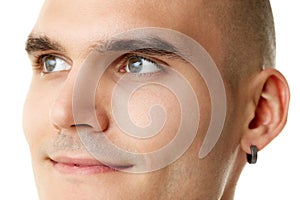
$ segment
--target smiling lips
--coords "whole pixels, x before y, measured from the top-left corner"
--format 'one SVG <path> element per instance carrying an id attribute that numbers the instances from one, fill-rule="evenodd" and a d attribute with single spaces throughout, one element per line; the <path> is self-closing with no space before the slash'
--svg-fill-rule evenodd
<path id="1" fill-rule="evenodd" d="M 133 166 L 131 165 L 125 165 L 127 166 L 117 165 L 109 166 L 102 163 L 97 160 L 89 158 L 80 158 L 60 157 L 56 157 L 58 158 L 50 159 L 50 160 L 56 170 L 63 174 L 85 175 L 89 175 L 102 173 L 115 172 L 119 170 L 131 168 Z"/>

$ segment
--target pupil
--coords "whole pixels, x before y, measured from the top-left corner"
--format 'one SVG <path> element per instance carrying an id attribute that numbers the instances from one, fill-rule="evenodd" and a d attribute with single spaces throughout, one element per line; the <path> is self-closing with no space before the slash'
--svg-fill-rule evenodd
<path id="1" fill-rule="evenodd" d="M 50 72 L 54 70 L 56 65 L 56 60 L 54 56 L 49 56 L 48 58 L 47 56 L 45 63 L 45 68 L 48 69 L 46 70 Z"/>
<path id="2" fill-rule="evenodd" d="M 142 59 L 136 56 L 131 58 L 130 58 L 128 62 L 128 68 L 131 73 L 137 73 L 141 71 L 142 69 L 142 64 L 143 66 Z"/>

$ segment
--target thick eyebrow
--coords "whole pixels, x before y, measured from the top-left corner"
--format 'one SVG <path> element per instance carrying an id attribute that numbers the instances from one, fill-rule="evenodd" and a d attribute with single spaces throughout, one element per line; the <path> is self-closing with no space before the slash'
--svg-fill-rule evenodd
<path id="1" fill-rule="evenodd" d="M 176 47 L 170 43 L 156 36 L 143 39 L 137 38 L 139 39 L 112 39 L 105 42 L 101 41 L 97 41 L 93 46 L 98 52 L 103 53 L 110 51 L 121 51 L 135 53 L 139 53 L 144 54 L 150 56 L 166 56 L 168 57 L 182 60 L 186 62 L 180 55 L 180 53 Z M 30 34 L 27 40 L 25 48 L 29 55 L 35 53 L 35 52 L 52 50 L 55 51 L 65 52 L 65 48 L 62 45 L 55 41 L 51 40 L 48 36 L 44 35 L 36 36 Z"/>
<path id="2" fill-rule="evenodd" d="M 29 55 L 39 51 L 46 51 L 51 50 L 56 51 L 65 52 L 65 50 L 63 47 L 63 46 L 56 42 L 51 40 L 49 37 L 43 35 L 39 36 L 29 35 L 29 36 L 26 42 L 25 49 Z"/>
<path id="3" fill-rule="evenodd" d="M 178 49 L 173 45 L 167 41 L 164 40 L 156 36 L 152 37 L 140 39 L 114 39 L 110 40 L 105 43 L 98 42 L 99 45 L 95 48 L 98 52 L 103 53 L 109 51 L 120 51 L 145 54 L 151 56 L 167 56 L 173 58 L 179 58 L 183 60 Z"/>

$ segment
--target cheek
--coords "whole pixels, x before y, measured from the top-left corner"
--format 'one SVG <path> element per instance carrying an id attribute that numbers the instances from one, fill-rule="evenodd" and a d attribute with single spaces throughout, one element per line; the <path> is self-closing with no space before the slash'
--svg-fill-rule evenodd
<path id="1" fill-rule="evenodd" d="M 159 85 L 148 85 L 140 88 L 132 94 L 128 102 L 128 106 L 127 110 L 130 123 L 134 126 L 146 131 L 140 134 L 134 134 L 134 138 L 124 132 L 130 133 L 130 128 L 125 128 L 121 126 L 117 122 L 118 119 L 114 119 L 117 127 L 113 127 L 121 130 L 122 134 L 121 135 L 110 137 L 116 145 L 124 148 L 145 153 L 157 150 L 168 144 L 176 135 L 181 119 L 181 114 L 180 105 L 175 95 L 171 91 L 164 87 Z M 128 141 L 125 144 L 124 141 Z"/>
<path id="2" fill-rule="evenodd" d="M 190 127 L 198 126 L 198 132 L 197 143 L 198 151 L 210 118 L 210 103 L 208 91 L 203 81 L 200 76 L 195 76 L 194 71 L 189 70 L 180 72 L 190 84 L 195 96 L 191 95 L 189 92 L 176 94 L 166 86 L 155 84 L 149 84 L 139 88 L 132 93 L 126 105 L 124 104 L 127 109 L 115 107 L 110 108 L 116 113 L 122 113 L 120 112 L 115 112 L 117 108 L 128 114 L 126 119 L 114 117 L 111 122 L 112 128 L 108 137 L 114 144 L 123 149 L 134 152 L 148 153 L 159 150 L 172 142 L 178 135 L 180 126 L 182 126 L 183 121 L 183 117 L 185 117 L 185 123 Z M 151 131 L 145 135 L 152 136 L 144 139 L 145 132 L 141 131 L 141 136 L 137 133 L 132 138 L 130 128 L 125 128 L 117 122 L 124 120 L 134 126 L 146 130 L 149 126 L 158 131 Z M 196 98 L 200 111 L 198 122 L 197 120 L 189 117 L 194 115 L 190 113 L 186 113 L 183 115 L 182 110 L 184 106 L 186 110 L 196 113 L 196 108 L 194 108 L 192 98 Z M 193 137 L 189 130 L 194 130 L 193 128 L 183 129 L 187 138 Z M 185 88 L 180 85 L 178 85 L 181 91 L 185 91 Z M 187 98 L 180 98 L 179 95 L 183 95 Z M 125 94 L 123 99 L 127 98 Z"/>
<path id="3" fill-rule="evenodd" d="M 152 86 L 146 86 L 138 90 L 132 95 L 128 105 L 129 116 L 132 122 L 137 126 L 145 128 L 145 127 L 153 125 L 153 121 L 159 119 L 163 123 L 163 127 L 156 127 L 161 129 L 172 128 L 176 128 L 178 123 L 180 120 L 180 105 L 175 95 L 171 91 L 164 87 L 157 85 Z"/>
<path id="4" fill-rule="evenodd" d="M 36 78 L 34 78 L 31 84 L 26 100 L 24 104 L 23 113 L 23 127 L 24 133 L 30 148 L 33 149 L 45 134 L 48 128 L 48 120 L 49 108 L 51 104 L 51 98 L 53 98 L 53 93 L 45 88 L 41 86 L 36 80 Z"/>
<path id="5" fill-rule="evenodd" d="M 181 120 L 181 111 L 179 102 L 175 95 L 169 90 L 163 86 L 155 85 L 142 88 L 135 93 L 132 97 L 129 103 L 129 115 L 133 123 L 138 126 L 143 127 L 154 127 L 154 129 L 159 131 L 154 131 L 148 134 L 152 136 L 148 141 L 153 151 L 166 145 L 175 137 Z"/>

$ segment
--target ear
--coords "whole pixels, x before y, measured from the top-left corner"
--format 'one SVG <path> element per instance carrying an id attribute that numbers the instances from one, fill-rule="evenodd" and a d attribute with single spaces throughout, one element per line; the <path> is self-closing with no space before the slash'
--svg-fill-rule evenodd
<path id="1" fill-rule="evenodd" d="M 275 69 L 267 69 L 262 71 L 257 75 L 252 83 L 253 92 L 250 109 L 247 125 L 245 130 L 241 139 L 241 146 L 244 152 L 251 154 L 250 146 L 253 145 L 257 146 L 258 150 L 262 149 L 274 139 L 282 130 L 285 125 L 287 118 L 289 103 L 289 96 L 290 98 L 289 88 L 286 80 L 282 74 Z"/>

